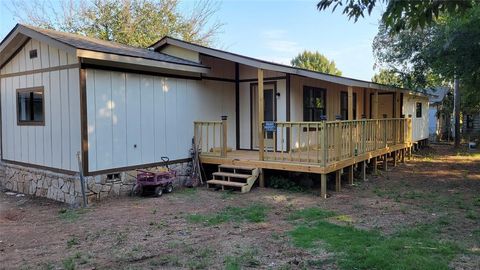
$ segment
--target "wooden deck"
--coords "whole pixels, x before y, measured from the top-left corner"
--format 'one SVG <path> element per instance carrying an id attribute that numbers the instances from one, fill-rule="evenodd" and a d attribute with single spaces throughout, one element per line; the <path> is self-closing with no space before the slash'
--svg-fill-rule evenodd
<path id="1" fill-rule="evenodd" d="M 331 162 L 325 166 L 318 163 L 299 162 L 286 160 L 282 161 L 276 160 L 259 160 L 259 151 L 238 150 L 229 152 L 228 151 L 226 157 L 217 156 L 206 153 L 201 154 L 200 159 L 202 163 L 219 165 L 223 164 L 254 167 L 265 169 L 279 170 L 310 173 L 325 174 L 339 170 L 352 165 L 394 152 L 400 150 L 407 149 L 412 145 L 404 143 L 372 151 L 339 161 Z M 308 154 L 305 152 L 300 153 L 306 158 Z"/>

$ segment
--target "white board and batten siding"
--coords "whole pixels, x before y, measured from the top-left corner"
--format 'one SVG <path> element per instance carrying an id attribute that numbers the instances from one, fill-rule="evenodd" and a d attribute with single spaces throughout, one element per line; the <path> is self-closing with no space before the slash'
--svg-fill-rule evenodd
<path id="1" fill-rule="evenodd" d="M 422 97 L 414 95 L 404 95 L 403 109 L 403 113 L 407 116 L 412 115 L 412 138 L 414 142 L 429 138 L 429 103 L 427 97 Z M 419 101 L 422 105 L 422 113 L 421 117 L 416 117 L 416 105 Z"/>
<path id="2" fill-rule="evenodd" d="M 63 51 L 31 38 L 20 51 L 0 70 L 0 74 L 4 76 L 0 79 L 2 123 L 2 149 L 3 159 L 70 171 L 78 171 L 78 165 L 76 154 L 80 149 L 81 139 L 80 120 L 79 68 L 62 69 L 46 72 L 34 72 L 30 74 L 17 76 L 7 76 L 13 73 L 37 70 L 66 65 L 78 64 L 77 58 Z M 44 87 L 44 110 L 45 126 L 17 126 L 17 110 L 16 89 L 28 87 Z M 38 57 L 30 59 L 28 51 L 36 49 Z"/>
<path id="3" fill-rule="evenodd" d="M 197 120 L 220 120 L 222 115 L 228 115 L 228 147 L 235 147 L 235 92 L 233 83 L 226 82 L 163 77 L 103 70 L 87 69 L 86 74 L 88 142 L 89 146 L 88 156 L 90 172 L 161 162 L 161 156 L 167 156 L 172 160 L 189 158 L 189 152 L 193 135 L 193 122 Z"/>

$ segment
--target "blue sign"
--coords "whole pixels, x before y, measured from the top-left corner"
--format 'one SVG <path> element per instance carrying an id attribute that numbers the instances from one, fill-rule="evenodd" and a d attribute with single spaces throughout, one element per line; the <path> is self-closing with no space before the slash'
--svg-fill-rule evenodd
<path id="1" fill-rule="evenodd" d="M 264 130 L 267 132 L 275 132 L 276 130 L 276 123 L 273 121 L 266 121 L 264 124 Z"/>

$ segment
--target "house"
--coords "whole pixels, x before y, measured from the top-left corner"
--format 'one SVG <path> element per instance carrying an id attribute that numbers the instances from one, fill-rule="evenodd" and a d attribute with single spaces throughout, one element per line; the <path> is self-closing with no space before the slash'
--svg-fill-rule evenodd
<path id="1" fill-rule="evenodd" d="M 415 143 L 421 143 L 428 139 L 428 97 L 424 94 L 404 89 L 277 64 L 165 37 L 147 49 L 137 48 L 66 33 L 18 24 L 0 44 L 0 77 L 2 162 L 5 172 L 1 183 L 5 188 L 71 203 L 78 202 L 80 197 L 79 170 L 86 176 L 88 195 L 92 198 L 101 198 L 126 192 L 132 188 L 128 171 L 161 165 L 161 156 L 168 156 L 179 171 L 188 169 L 193 136 L 195 145 L 201 152 L 201 163 L 219 165 L 219 169 L 210 185 L 225 187 L 230 185 L 247 191 L 259 177 L 259 184 L 264 186 L 262 169 L 286 170 L 319 174 L 322 188 L 322 196 L 326 196 L 327 174 L 335 174 L 339 191 L 341 173 L 347 172 L 352 183 L 354 167 L 364 168 L 381 160 L 387 165 L 389 158 L 395 164 L 399 157 L 404 157 Z M 239 183 L 239 177 L 248 183 Z M 78 154 L 82 165 L 79 169 Z"/>
<path id="2" fill-rule="evenodd" d="M 429 100 L 429 136 L 431 141 L 448 140 L 452 137 L 451 134 L 451 112 L 447 114 L 444 110 L 446 106 L 448 106 L 446 98 L 452 95 L 449 89 L 445 87 L 438 87 L 436 88 L 427 89 L 426 93 L 430 95 Z"/>

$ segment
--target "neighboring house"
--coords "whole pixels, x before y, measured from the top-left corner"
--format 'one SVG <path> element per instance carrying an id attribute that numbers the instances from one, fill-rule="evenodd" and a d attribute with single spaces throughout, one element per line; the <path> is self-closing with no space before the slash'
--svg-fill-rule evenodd
<path id="1" fill-rule="evenodd" d="M 263 168 L 321 174 L 322 196 L 326 196 L 326 173 L 348 171 L 351 180 L 353 166 L 402 153 L 411 148 L 412 144 L 428 139 L 428 98 L 423 93 L 286 66 L 197 45 L 166 37 L 147 50 L 60 32 L 18 24 L 0 44 L 0 77 L 2 160 L 5 176 L 1 183 L 6 188 L 70 203 L 78 203 L 80 196 L 77 152 L 83 163 L 81 170 L 87 178 L 88 195 L 92 198 L 100 198 L 127 192 L 132 188 L 127 172 L 139 168 L 154 167 L 162 164 L 161 156 L 168 156 L 177 169 L 184 171 L 188 166 L 193 137 L 201 150 L 201 162 L 220 165 L 232 170 L 253 169 L 248 181 L 249 189 Z M 228 186 L 228 181 L 239 176 L 220 172 L 213 185 Z M 244 189 L 244 185 L 231 180 L 232 185 Z"/>
<path id="2" fill-rule="evenodd" d="M 451 113 L 446 113 L 442 110 L 445 108 L 445 98 L 451 94 L 449 89 L 445 87 L 436 87 L 438 88 L 427 89 L 426 93 L 430 95 L 429 102 L 429 135 L 431 141 L 448 140 L 451 138 L 451 128 L 450 124 L 451 120 Z"/>

